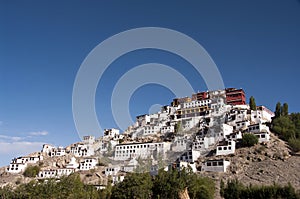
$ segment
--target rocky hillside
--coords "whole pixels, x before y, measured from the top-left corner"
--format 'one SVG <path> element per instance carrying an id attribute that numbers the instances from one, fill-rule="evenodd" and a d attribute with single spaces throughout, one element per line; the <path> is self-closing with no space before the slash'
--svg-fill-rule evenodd
<path id="1" fill-rule="evenodd" d="M 285 142 L 279 139 L 278 137 L 271 133 L 271 138 L 270 142 L 263 144 L 259 144 L 253 147 L 247 148 L 241 148 L 237 149 L 234 155 L 228 156 L 224 156 L 225 159 L 230 160 L 231 164 L 229 170 L 225 173 L 211 173 L 207 172 L 203 173 L 203 174 L 216 180 L 217 190 L 217 198 L 220 198 L 219 193 L 219 184 L 221 179 L 225 182 L 229 179 L 237 179 L 241 182 L 246 185 L 252 184 L 253 185 L 272 185 L 274 182 L 281 185 L 285 185 L 289 183 L 293 186 L 298 190 L 300 190 L 300 154 L 295 154 L 291 155 L 288 147 Z M 208 157 L 202 159 L 214 159 Z"/>

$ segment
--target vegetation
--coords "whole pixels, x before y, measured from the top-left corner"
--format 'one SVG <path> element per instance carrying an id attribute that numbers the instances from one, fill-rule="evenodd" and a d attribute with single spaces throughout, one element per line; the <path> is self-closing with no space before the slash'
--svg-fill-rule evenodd
<path id="1" fill-rule="evenodd" d="M 163 171 L 159 171 L 159 173 L 156 177 L 152 177 L 149 173 L 131 173 L 126 176 L 123 182 L 119 183 L 112 187 L 110 184 L 105 189 L 97 191 L 95 187 L 88 185 L 84 185 L 80 179 L 78 174 L 74 173 L 67 177 L 64 177 L 60 179 L 49 179 L 41 181 L 32 181 L 27 184 L 21 184 L 15 190 L 7 186 L 0 189 L 0 198 L 30 198 L 34 199 L 43 198 L 70 198 L 75 199 L 79 198 L 104 199 L 125 199 L 138 198 L 142 199 L 153 198 L 168 198 L 173 199 L 178 198 L 180 193 L 187 189 L 190 198 L 205 198 L 210 199 L 214 198 L 215 185 L 213 180 L 201 177 L 189 171 L 184 170 L 180 172 L 176 169 L 175 169 L 170 172 Z"/>
<path id="2" fill-rule="evenodd" d="M 245 133 L 244 135 L 243 133 L 242 142 L 242 146 L 246 147 L 250 147 L 256 145 L 258 142 L 258 138 L 253 134 L 249 133 Z"/>
<path id="3" fill-rule="evenodd" d="M 282 139 L 288 142 L 288 143 L 293 151 L 296 152 L 300 151 L 300 113 L 295 113 L 289 114 L 288 111 L 288 104 L 284 103 L 282 107 L 280 102 L 278 102 L 276 106 L 275 115 L 275 117 L 273 118 L 271 127 L 274 132 Z"/>
<path id="4" fill-rule="evenodd" d="M 283 198 L 296 199 L 300 199 L 300 196 L 290 184 L 289 184 L 285 186 L 280 186 L 276 184 L 269 186 L 245 186 L 237 180 L 229 180 L 226 185 L 222 182 L 221 181 L 220 192 L 221 196 L 225 198 L 226 199 L 279 199 Z"/>
<path id="5" fill-rule="evenodd" d="M 25 170 L 23 174 L 25 177 L 36 177 L 38 174 L 40 170 L 40 167 L 38 166 L 30 166 L 32 165 L 28 166 Z"/>
<path id="6" fill-rule="evenodd" d="M 100 198 L 99 195 L 100 193 L 93 187 L 88 185 L 84 185 L 81 181 L 78 174 L 73 174 L 69 176 L 61 178 L 60 180 L 54 179 L 49 179 L 42 181 L 36 181 L 34 180 L 26 184 L 19 185 L 16 189 L 11 189 L 13 188 L 7 186 L 0 189 L 0 198 L 16 198 L 20 199 L 25 198 L 37 199 L 44 198 L 76 198 L 74 199 L 81 198 Z"/>
<path id="7" fill-rule="evenodd" d="M 255 98 L 252 96 L 251 96 L 249 101 L 250 109 L 252 110 L 256 110 L 256 105 Z"/>

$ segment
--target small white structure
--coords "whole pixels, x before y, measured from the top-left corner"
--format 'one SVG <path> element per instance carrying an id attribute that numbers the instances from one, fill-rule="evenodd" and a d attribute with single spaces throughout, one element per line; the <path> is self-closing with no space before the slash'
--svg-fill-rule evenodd
<path id="1" fill-rule="evenodd" d="M 269 142 L 270 138 L 270 134 L 267 132 L 260 132 L 258 133 L 254 133 L 255 136 L 257 136 L 258 140 L 259 143 L 268 142 Z"/>
<path id="2" fill-rule="evenodd" d="M 111 175 L 109 176 L 114 176 L 115 175 L 120 171 L 120 167 L 118 166 L 114 166 L 116 167 L 109 167 L 105 168 L 105 175 L 107 176 Z"/>
<path id="3" fill-rule="evenodd" d="M 119 135 L 119 129 L 112 128 L 110 129 L 104 129 L 104 138 L 112 138 L 116 136 L 117 135 Z"/>
<path id="4" fill-rule="evenodd" d="M 67 176 L 75 172 L 75 169 L 65 168 L 59 168 L 57 169 L 44 169 L 42 170 L 38 173 L 37 177 L 41 179 L 50 178 L 59 178 L 65 176 Z"/>
<path id="5" fill-rule="evenodd" d="M 57 177 L 67 176 L 75 172 L 75 169 L 69 168 L 59 168 L 55 171 L 57 171 Z"/>
<path id="6" fill-rule="evenodd" d="M 81 156 L 83 157 L 90 156 L 94 155 L 94 150 L 91 145 L 87 144 L 79 143 L 77 143 L 72 146 L 71 145 L 70 153 L 74 155 L 76 157 L 81 157 Z"/>
<path id="7" fill-rule="evenodd" d="M 87 135 L 89 136 L 83 136 L 83 142 L 86 144 L 93 144 L 95 141 L 95 137 L 93 136 Z"/>
<path id="8" fill-rule="evenodd" d="M 145 115 L 141 115 L 136 117 L 136 125 L 134 126 L 139 127 L 147 125 L 145 124 L 150 124 L 150 116 L 146 114 Z"/>
<path id="9" fill-rule="evenodd" d="M 79 167 L 79 163 L 77 162 L 75 157 L 72 157 L 70 161 L 66 166 L 66 168 L 71 169 L 77 169 Z"/>
<path id="10" fill-rule="evenodd" d="M 228 140 L 232 140 L 236 141 L 237 140 L 242 139 L 242 135 L 241 131 L 237 131 L 239 132 L 230 133 L 232 134 L 226 136 L 227 141 Z"/>
<path id="11" fill-rule="evenodd" d="M 80 163 L 79 170 L 89 170 L 95 168 L 95 167 L 97 164 L 97 159 L 95 158 L 86 158 L 81 162 Z"/>
<path id="12" fill-rule="evenodd" d="M 54 150 L 55 148 L 56 147 L 49 144 L 44 144 L 41 152 L 44 153 L 46 153 L 48 155 L 52 152 L 53 148 Z"/>
<path id="13" fill-rule="evenodd" d="M 24 172 L 27 166 L 27 163 L 19 163 L 13 162 L 11 163 L 10 164 L 8 168 L 7 167 L 7 172 L 12 173 L 19 173 Z"/>
<path id="14" fill-rule="evenodd" d="M 160 131 L 161 131 L 162 134 L 170 133 L 174 133 L 175 132 L 175 128 L 174 125 L 169 125 L 171 126 L 162 126 Z"/>
<path id="15" fill-rule="evenodd" d="M 48 154 L 52 157 L 57 156 L 64 156 L 66 153 L 66 151 L 64 147 L 60 147 L 56 148 L 53 148 L 51 152 Z"/>
<path id="16" fill-rule="evenodd" d="M 268 133 L 270 132 L 269 127 L 264 124 L 258 123 L 257 124 L 249 125 L 246 131 L 248 132 L 257 133 L 264 132 L 268 132 Z"/>
<path id="17" fill-rule="evenodd" d="M 235 143 L 236 145 L 235 141 L 231 140 L 227 141 L 226 141 L 219 143 L 219 145 L 217 147 L 216 154 L 217 156 L 221 155 L 225 155 L 234 154 L 235 152 Z"/>
<path id="18" fill-rule="evenodd" d="M 183 162 L 194 162 L 199 158 L 201 154 L 200 151 L 194 150 L 189 150 L 185 152 L 178 158 L 178 161 Z"/>
<path id="19" fill-rule="evenodd" d="M 209 160 L 202 164 L 201 169 L 201 171 L 218 172 L 226 172 L 228 167 L 230 166 L 230 162 L 223 159 L 219 159 L 221 160 Z"/>
<path id="20" fill-rule="evenodd" d="M 37 156 L 28 156 L 20 157 L 12 159 L 12 160 L 8 168 L 7 167 L 7 172 L 13 173 L 17 173 L 24 172 L 28 164 L 34 164 L 43 159 L 43 156 L 41 155 Z"/>
<path id="21" fill-rule="evenodd" d="M 42 170 L 38 173 L 37 177 L 40 178 L 55 178 L 57 177 L 57 173 L 56 169 L 44 169 L 46 170 Z"/>

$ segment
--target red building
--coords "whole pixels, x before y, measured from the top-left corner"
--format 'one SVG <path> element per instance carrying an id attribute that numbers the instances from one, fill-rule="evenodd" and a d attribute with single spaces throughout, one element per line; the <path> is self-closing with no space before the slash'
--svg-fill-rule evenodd
<path id="1" fill-rule="evenodd" d="M 199 93 L 192 94 L 192 101 L 198 100 L 199 101 L 204 100 L 209 98 L 208 92 L 197 92 Z"/>
<path id="2" fill-rule="evenodd" d="M 226 103 L 230 105 L 244 105 L 246 104 L 246 100 L 245 93 L 243 89 L 230 88 L 226 88 L 228 89 L 225 89 L 226 93 Z"/>

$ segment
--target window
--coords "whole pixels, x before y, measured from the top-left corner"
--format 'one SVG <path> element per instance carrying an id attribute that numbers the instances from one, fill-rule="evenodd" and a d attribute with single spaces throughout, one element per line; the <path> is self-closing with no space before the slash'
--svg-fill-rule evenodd
<path id="1" fill-rule="evenodd" d="M 218 147 L 218 150 L 222 150 L 222 147 Z"/>
<path id="2" fill-rule="evenodd" d="M 223 161 L 219 161 L 221 162 L 218 162 L 218 166 L 223 166 Z"/>
<path id="3" fill-rule="evenodd" d="M 227 147 L 224 147 L 224 150 L 227 150 Z"/>
<path id="4" fill-rule="evenodd" d="M 265 138 L 266 137 L 264 133 L 263 135 L 262 133 L 261 138 Z"/>
<path id="5" fill-rule="evenodd" d="M 217 166 L 217 162 L 213 162 L 213 166 Z"/>
<path id="6" fill-rule="evenodd" d="M 211 162 L 207 162 L 207 166 L 211 166 Z"/>

